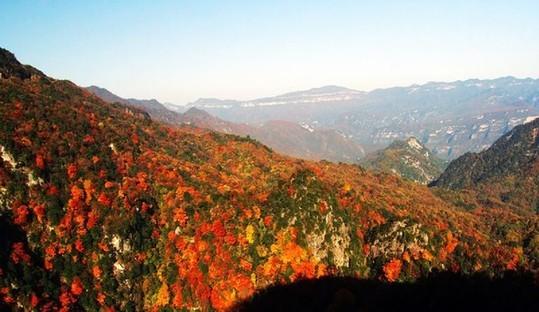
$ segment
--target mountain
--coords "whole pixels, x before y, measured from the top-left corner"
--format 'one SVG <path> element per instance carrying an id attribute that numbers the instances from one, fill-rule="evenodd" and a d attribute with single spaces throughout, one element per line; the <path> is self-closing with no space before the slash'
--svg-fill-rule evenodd
<path id="1" fill-rule="evenodd" d="M 416 138 L 412 137 L 404 141 L 397 140 L 384 149 L 370 154 L 361 160 L 360 164 L 365 167 L 371 169 L 393 173 L 421 184 L 427 184 L 437 178 L 442 172 L 445 166 L 445 162 L 435 156 L 422 144 Z"/>
<path id="2" fill-rule="evenodd" d="M 455 190 L 468 189 L 474 189 L 490 202 L 503 202 L 530 212 L 539 213 L 539 117 L 527 123 L 518 126 L 500 138 L 488 149 L 479 153 L 467 153 L 452 162 L 438 179 L 431 185 Z"/>
<path id="3" fill-rule="evenodd" d="M 340 162 L 355 163 L 365 155 L 363 148 L 358 144 L 338 131 L 327 129 L 314 129 L 307 126 L 291 122 L 271 120 L 261 124 L 251 125 L 229 122 L 213 116 L 203 110 L 193 106 L 181 114 L 178 109 L 173 107 L 174 111 L 155 100 L 124 99 L 103 88 L 93 86 L 86 89 L 102 99 L 110 103 L 116 102 L 138 108 L 149 113 L 154 119 L 176 125 L 187 124 L 224 133 L 252 137 L 258 140 L 279 152 L 292 156 L 306 159 L 317 160 L 323 159 Z"/>
<path id="4" fill-rule="evenodd" d="M 142 110 L 146 112 L 153 118 L 160 121 L 172 124 L 177 124 L 182 122 L 182 118 L 180 114 L 169 109 L 163 104 L 154 99 L 147 100 L 143 100 L 131 98 L 126 99 L 118 96 L 114 94 L 107 89 L 96 86 L 91 86 L 85 89 L 95 95 L 107 102 L 112 103 L 116 102 L 131 106 Z"/>
<path id="5" fill-rule="evenodd" d="M 363 148 L 353 141 L 334 130 L 314 129 L 296 123 L 284 121 L 269 121 L 259 125 L 254 125 L 240 124 L 228 122 L 213 116 L 206 112 L 195 107 L 192 107 L 183 114 L 183 122 L 189 124 L 223 133 L 234 134 L 242 136 L 249 136 L 256 139 L 275 150 L 284 154 L 305 159 L 318 160 L 322 159 L 340 162 L 353 163 L 357 163 L 361 157 L 365 155 Z"/>
<path id="6" fill-rule="evenodd" d="M 249 107 L 276 106 L 306 104 L 314 105 L 315 104 L 342 101 L 361 98 L 365 94 L 364 92 L 337 86 L 326 86 L 302 91 L 297 91 L 284 94 L 278 96 L 258 99 L 248 101 L 222 100 L 214 98 L 202 98 L 194 102 L 188 104 L 186 105 L 192 107 L 213 108 Z"/>
<path id="7" fill-rule="evenodd" d="M 223 100 L 212 98 L 203 98 L 191 103 L 186 104 L 189 107 L 197 107 L 203 109 L 216 116 L 230 121 L 253 124 L 257 124 L 272 120 L 277 120 L 288 121 L 298 123 L 311 124 L 311 121 L 320 121 L 325 120 L 326 116 L 333 116 L 339 113 L 348 111 L 349 107 L 353 107 L 355 102 L 363 97 L 365 92 L 360 91 L 337 86 L 326 86 L 302 91 L 291 92 L 273 97 L 264 98 L 245 101 L 227 100 Z"/>
<path id="8" fill-rule="evenodd" d="M 428 188 L 392 175 L 367 171 L 355 165 L 307 161 L 281 156 L 254 140 L 188 126 L 174 126 L 154 120 L 141 110 L 118 103 L 109 103 L 68 81 L 39 76 L 35 79 L 16 75 L 0 79 L 0 290 L 2 308 L 17 310 L 182 310 L 225 310 L 270 285 L 326 276 L 352 276 L 387 282 L 412 281 L 438 270 L 468 274 L 479 271 L 494 276 L 505 275 L 504 270 L 538 270 L 537 216 L 521 216 L 504 209 L 467 211 L 441 199 Z M 12 72 L 23 66 L 13 62 L 5 72 Z"/>
<path id="9" fill-rule="evenodd" d="M 189 105 L 203 108 L 215 116 L 234 122 L 259 123 L 271 120 L 284 120 L 307 125 L 313 128 L 334 129 L 351 138 L 370 152 L 386 147 L 395 140 L 404 140 L 413 135 L 437 156 L 444 159 L 454 159 L 467 152 L 478 152 L 488 147 L 498 138 L 516 126 L 535 116 L 539 116 L 539 79 L 519 79 L 512 77 L 504 77 L 499 79 L 485 80 L 474 79 L 450 82 L 431 82 L 427 84 L 374 90 L 368 93 L 339 87 L 324 88 L 298 92 L 276 97 L 242 102 L 230 100 L 223 102 L 216 100 L 197 101 Z M 323 99 L 323 101 L 309 101 L 309 99 Z M 302 100 L 285 100 L 289 98 Z"/>

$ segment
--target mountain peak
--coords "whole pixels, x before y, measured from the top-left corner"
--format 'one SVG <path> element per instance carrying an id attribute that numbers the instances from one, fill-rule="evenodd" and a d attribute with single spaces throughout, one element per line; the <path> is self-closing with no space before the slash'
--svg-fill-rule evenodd
<path id="1" fill-rule="evenodd" d="M 198 108 L 194 106 L 192 107 L 191 107 L 186 111 L 182 114 L 186 117 L 210 117 L 211 115 L 204 110 Z"/>
<path id="2" fill-rule="evenodd" d="M 391 173 L 401 176 L 422 184 L 426 184 L 430 182 L 441 174 L 445 164 L 442 160 L 433 155 L 416 137 L 410 137 L 404 141 L 396 140 L 385 149 L 369 154 L 366 158 L 361 161 L 361 164 L 368 168 Z"/>

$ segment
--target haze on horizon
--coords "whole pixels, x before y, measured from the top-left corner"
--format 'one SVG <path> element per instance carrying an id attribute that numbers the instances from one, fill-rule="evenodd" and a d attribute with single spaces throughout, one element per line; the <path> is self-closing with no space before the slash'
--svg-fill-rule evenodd
<path id="1" fill-rule="evenodd" d="M 38 1 L 11 1 L 0 4 L 0 46 L 13 51 L 23 63 L 34 65 L 54 77 L 69 79 L 82 86 L 98 85 L 124 97 L 155 98 L 161 101 L 183 104 L 204 96 L 245 100 L 327 85 L 339 85 L 366 91 L 377 88 L 437 81 L 495 78 L 502 76 L 539 78 L 539 18 L 539 1 L 510 1 L 448 1 L 442 4 L 429 1 L 387 1 L 383 4 L 364 1 L 225 1 L 160 1 L 155 3 L 146 1 Z"/>

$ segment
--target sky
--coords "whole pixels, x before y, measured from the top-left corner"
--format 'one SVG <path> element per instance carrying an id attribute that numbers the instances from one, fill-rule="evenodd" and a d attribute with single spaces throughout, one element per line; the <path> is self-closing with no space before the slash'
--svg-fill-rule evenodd
<path id="1" fill-rule="evenodd" d="M 87 1 L 1 0 L 0 5 L 0 46 L 13 52 L 23 64 L 31 64 L 54 78 L 70 80 L 82 86 L 99 85 L 123 97 L 150 98 L 181 105 L 202 97 L 246 100 L 327 85 L 338 85 L 365 91 L 380 88 L 433 81 L 446 81 L 507 76 L 539 78 L 539 1 L 456 0 L 450 1 L 325 1 L 307 0 L 285 1 L 200 1 L 109 1 L 99 0 Z"/>

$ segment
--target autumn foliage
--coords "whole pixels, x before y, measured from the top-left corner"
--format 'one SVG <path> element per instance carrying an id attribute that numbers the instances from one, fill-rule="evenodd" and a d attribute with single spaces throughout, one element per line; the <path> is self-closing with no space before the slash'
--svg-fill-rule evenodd
<path id="1" fill-rule="evenodd" d="M 370 172 L 354 165 L 303 161 L 279 155 L 252 139 L 221 134 L 186 126 L 173 127 L 149 120 L 144 112 L 117 104 L 107 104 L 69 82 L 44 78 L 36 80 L 0 79 L 0 144 L 19 164 L 16 168 L 0 159 L 0 203 L 11 232 L 21 234 L 9 240 L 9 251 L 0 263 L 0 300 L 12 306 L 17 303 L 43 310 L 92 310 L 96 311 L 151 310 L 170 307 L 176 309 L 225 310 L 263 288 L 276 284 L 331 275 L 343 275 L 392 281 L 413 280 L 435 270 L 447 269 L 462 272 L 486 271 L 498 275 L 504 270 L 537 269 L 534 246 L 537 219 L 500 209 L 464 210 L 432 193 L 428 188 L 389 175 Z"/>

